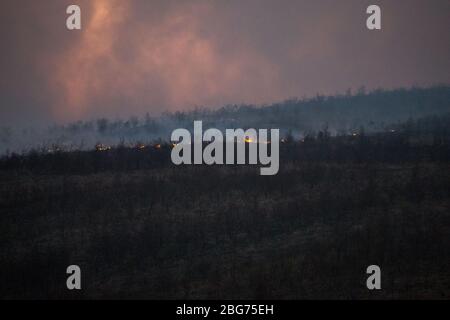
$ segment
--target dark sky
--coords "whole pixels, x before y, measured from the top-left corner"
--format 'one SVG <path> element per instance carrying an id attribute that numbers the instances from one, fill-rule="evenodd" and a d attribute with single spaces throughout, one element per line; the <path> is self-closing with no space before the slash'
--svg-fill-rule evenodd
<path id="1" fill-rule="evenodd" d="M 32 124 L 70 121 L 105 116 L 114 118 L 189 109 L 198 106 L 215 107 L 230 103 L 268 103 L 292 97 L 312 96 L 318 93 L 331 94 L 364 85 L 369 89 L 380 87 L 387 88 L 417 85 L 424 86 L 440 83 L 450 83 L 450 0 L 339 0 L 283 0 L 132 0 L 128 1 L 116 0 L 2 0 L 0 14 L 0 37 L 1 45 L 0 68 L 0 125 Z M 66 7 L 70 4 L 79 4 L 82 11 L 82 31 L 68 31 L 65 26 Z M 378 4 L 382 10 L 382 31 L 370 31 L 365 28 L 366 9 L 369 4 Z"/>

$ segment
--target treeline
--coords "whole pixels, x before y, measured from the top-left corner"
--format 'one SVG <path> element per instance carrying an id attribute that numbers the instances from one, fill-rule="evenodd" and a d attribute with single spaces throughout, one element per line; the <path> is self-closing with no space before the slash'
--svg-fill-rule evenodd
<path id="1" fill-rule="evenodd" d="M 217 109 L 198 108 L 192 111 L 168 113 L 155 117 L 147 114 L 143 117 L 131 117 L 127 120 L 103 118 L 89 121 L 80 121 L 64 125 L 54 125 L 44 130 L 29 128 L 19 130 L 11 127 L 0 127 L 0 153 L 11 152 L 25 152 L 39 148 L 44 149 L 54 145 L 69 150 L 89 150 L 98 142 L 111 145 L 121 143 L 132 144 L 144 141 L 151 141 L 159 138 L 167 140 L 174 129 L 179 128 L 191 129 L 194 120 L 203 120 L 204 126 L 222 129 L 227 128 L 279 128 L 285 133 L 291 131 L 294 136 L 299 137 L 322 130 L 326 127 L 332 135 L 351 133 L 363 126 L 367 132 L 378 132 L 398 123 L 431 115 L 439 115 L 450 112 L 450 86 L 436 86 L 428 88 L 418 88 L 387 90 L 380 89 L 370 92 L 360 89 L 356 94 L 349 91 L 345 94 L 330 96 L 317 95 L 313 98 L 295 98 L 278 103 L 260 106 L 252 105 L 230 105 Z"/>
<path id="2" fill-rule="evenodd" d="M 388 162 L 392 163 L 421 161 L 425 160 L 446 162 L 450 160 L 450 113 L 440 116 L 431 116 L 394 125 L 382 132 L 372 133 L 367 133 L 364 127 L 347 134 L 333 136 L 326 127 L 318 132 L 311 132 L 301 137 L 296 137 L 288 131 L 281 140 L 280 147 L 280 164 L 288 162 L 323 161 L 358 163 Z M 0 171 L 28 171 L 36 173 L 55 173 L 84 174 L 108 171 L 117 172 L 168 167 L 173 166 L 170 157 L 172 143 L 160 141 L 147 144 L 140 143 L 130 146 L 121 144 L 113 147 L 97 144 L 95 149 L 88 151 L 66 151 L 55 148 L 52 152 L 42 151 L 33 151 L 24 155 L 14 154 L 7 155 L 0 158 Z"/>

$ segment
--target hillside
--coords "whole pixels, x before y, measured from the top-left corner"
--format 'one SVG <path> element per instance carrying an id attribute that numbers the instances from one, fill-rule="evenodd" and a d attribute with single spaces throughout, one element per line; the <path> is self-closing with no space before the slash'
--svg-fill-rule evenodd
<path id="1" fill-rule="evenodd" d="M 120 147 L 106 150 L 44 153 L 3 157 L 0 162 L 0 268 L 1 296 L 5 298 L 72 298 L 235 299 L 298 299 L 352 299 L 397 298 L 448 299 L 450 282 L 449 250 L 450 202 L 450 137 L 448 116 L 426 118 L 401 124 L 391 130 L 370 135 L 362 133 L 334 137 L 323 131 L 300 140 L 288 140 L 280 146 L 280 172 L 274 176 L 258 176 L 256 166 L 174 166 L 169 160 L 170 146 L 143 149 Z M 65 289 L 65 268 L 74 262 L 83 269 L 83 290 L 73 293 Z M 372 264 L 380 265 L 383 271 L 381 291 L 369 292 L 365 285 L 365 268 Z"/>

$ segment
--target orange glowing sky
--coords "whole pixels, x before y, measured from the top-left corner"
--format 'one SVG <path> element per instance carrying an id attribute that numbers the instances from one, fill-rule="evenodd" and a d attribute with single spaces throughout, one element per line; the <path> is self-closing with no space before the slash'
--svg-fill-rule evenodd
<path id="1" fill-rule="evenodd" d="M 91 102 L 99 96 L 113 104 L 116 99 L 129 101 L 132 105 L 155 101 L 165 110 L 174 110 L 187 106 L 222 104 L 233 101 L 238 96 L 237 102 L 247 101 L 257 103 L 270 101 L 283 96 L 281 91 L 277 87 L 278 73 L 277 66 L 251 47 L 240 47 L 227 54 L 222 53 L 214 41 L 201 36 L 202 23 L 205 17 L 216 14 L 211 2 L 181 3 L 159 18 L 157 24 L 150 24 L 144 20 L 136 23 L 130 13 L 130 2 L 115 0 L 98 0 L 91 3 L 89 10 L 91 15 L 83 28 L 81 39 L 68 48 L 67 53 L 60 55 L 58 65 L 67 63 L 65 68 L 58 68 L 52 78 L 55 82 L 52 86 L 62 93 L 60 101 L 54 111 L 58 118 L 80 118 L 87 112 Z M 133 23 L 133 30 L 129 33 L 122 33 L 122 29 L 128 29 Z M 69 108 L 58 109 L 62 104 Z"/>
<path id="2" fill-rule="evenodd" d="M 197 106 L 216 107 L 232 103 L 268 103 L 296 96 L 311 96 L 317 93 L 331 94 L 364 85 L 369 88 L 450 83 L 448 27 L 449 2 L 445 0 L 378 1 L 383 10 L 383 30 L 377 33 L 365 30 L 365 9 L 371 1 L 357 0 L 336 1 L 214 0 L 94 0 L 64 1 L 44 0 L 23 5 L 18 1 L 6 0 L 0 25 L 4 49 L 1 62 L 1 117 L 4 122 L 41 120 L 63 122 L 102 116 L 117 117 L 191 109 Z M 82 10 L 82 31 L 65 30 L 65 9 L 68 4 L 79 4 Z"/>

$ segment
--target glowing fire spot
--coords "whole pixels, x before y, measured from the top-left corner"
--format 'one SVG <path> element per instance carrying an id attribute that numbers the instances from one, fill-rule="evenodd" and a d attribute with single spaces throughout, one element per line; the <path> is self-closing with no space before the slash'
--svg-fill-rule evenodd
<path id="1" fill-rule="evenodd" d="M 97 152 L 107 151 L 111 149 L 111 147 L 106 145 L 100 144 L 96 144 L 95 148 Z"/>

